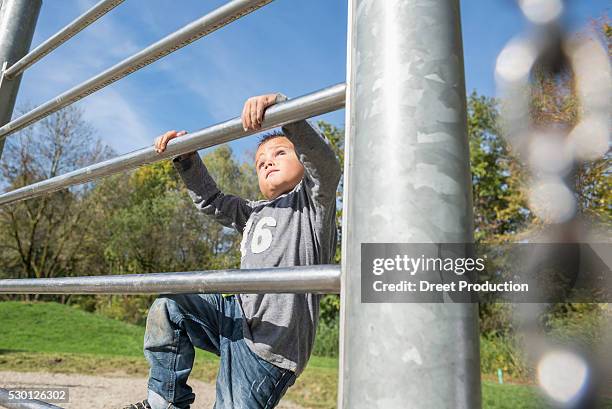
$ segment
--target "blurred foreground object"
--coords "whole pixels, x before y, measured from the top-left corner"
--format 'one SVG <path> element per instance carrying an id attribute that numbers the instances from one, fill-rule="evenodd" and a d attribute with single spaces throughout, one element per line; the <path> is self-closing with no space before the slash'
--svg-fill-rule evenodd
<path id="1" fill-rule="evenodd" d="M 537 227 L 524 241 L 531 243 L 593 243 L 610 243 L 610 185 L 610 155 L 609 146 L 612 85 L 610 63 L 610 32 L 608 22 L 603 22 L 607 48 L 598 39 L 595 30 L 587 35 L 569 35 L 561 21 L 565 4 L 559 0 L 519 0 L 518 5 L 530 24 L 529 32 L 511 40 L 498 56 L 495 72 L 499 95 L 503 99 L 502 112 L 505 136 L 519 158 L 530 167 L 528 197 L 530 210 L 536 218 Z M 606 309 L 602 341 L 593 349 L 587 349 L 576 340 L 553 343 L 544 332 L 540 319 L 548 304 L 518 304 L 514 319 L 523 336 L 527 356 L 537 371 L 537 380 L 553 408 L 598 408 L 602 391 L 612 389 L 612 358 L 609 351 L 612 342 L 609 304 Z M 534 275 L 558 253 L 540 253 L 530 261 Z M 610 276 L 605 285 L 610 288 Z M 590 211 L 594 206 L 599 212 Z"/>

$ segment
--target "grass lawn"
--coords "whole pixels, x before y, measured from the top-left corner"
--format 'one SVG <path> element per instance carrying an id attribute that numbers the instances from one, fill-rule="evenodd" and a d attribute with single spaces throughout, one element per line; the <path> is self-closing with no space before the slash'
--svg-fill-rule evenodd
<path id="1" fill-rule="evenodd" d="M 147 376 L 148 366 L 142 352 L 144 328 L 85 312 L 75 308 L 55 303 L 34 303 L 0 302 L 0 370 L 37 371 L 107 375 L 122 374 Z M 287 394 L 287 398 L 305 407 L 327 409 L 336 407 L 338 363 L 337 358 L 311 357 L 307 368 Z M 534 387 L 522 385 L 498 385 L 493 382 L 483 381 L 483 409 L 544 408 L 544 404 Z M 214 382 L 218 366 L 218 359 L 215 355 L 196 349 L 196 363 L 191 376 L 202 381 Z"/>
<path id="2" fill-rule="evenodd" d="M 143 354 L 144 327 L 128 324 L 57 303 L 36 303 L 0 302 L 0 370 L 35 371 L 93 374 L 126 374 L 138 376 L 148 376 L 148 366 Z M 307 368 L 288 392 L 287 398 L 303 406 L 313 408 L 335 408 L 337 383 L 337 358 L 312 357 Z M 196 349 L 196 362 L 191 376 L 197 379 L 214 383 L 218 367 L 218 358 L 213 354 Z"/>

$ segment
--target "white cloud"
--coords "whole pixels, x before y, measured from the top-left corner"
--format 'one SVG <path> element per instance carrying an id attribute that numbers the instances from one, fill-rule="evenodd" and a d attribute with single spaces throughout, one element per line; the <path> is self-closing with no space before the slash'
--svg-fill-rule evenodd
<path id="1" fill-rule="evenodd" d="M 109 88 L 99 92 L 82 102 L 82 106 L 84 113 L 84 119 L 94 127 L 102 139 L 119 153 L 123 153 L 150 146 L 156 136 L 153 129 L 151 118 L 148 114 L 139 110 L 133 98 L 128 95 L 127 97 L 117 90 Z"/>
<path id="2" fill-rule="evenodd" d="M 263 78 L 250 70 L 245 64 L 241 64 L 239 57 L 231 54 L 231 49 L 208 42 L 205 47 L 198 47 L 192 46 L 188 53 L 182 54 L 178 57 L 179 61 L 173 64 L 167 63 L 160 64 L 159 68 L 165 72 L 171 79 L 201 102 L 205 107 L 206 112 L 216 121 L 226 120 L 238 115 L 242 107 L 245 98 L 256 94 L 257 88 L 252 84 L 261 84 Z"/>
<path id="3" fill-rule="evenodd" d="M 122 25 L 113 10 L 47 56 L 24 74 L 19 97 L 18 105 L 39 105 L 51 99 L 94 76 L 141 49 L 131 32 L 132 28 Z M 116 83 L 76 103 L 83 109 L 84 119 L 92 125 L 104 142 L 119 152 L 123 152 L 148 146 L 154 137 L 152 131 L 151 116 L 139 111 L 137 102 L 139 93 L 131 91 L 129 84 L 124 84 L 125 78 L 120 83 Z M 66 19 L 65 24 L 94 5 L 95 1 L 77 0 L 73 4 L 73 15 Z M 47 15 L 41 15 L 39 22 L 44 33 L 55 11 L 49 9 Z"/>
<path id="4" fill-rule="evenodd" d="M 84 54 L 79 53 L 79 57 L 84 56 L 95 56 L 95 59 L 86 59 L 92 63 L 103 62 L 106 64 L 108 60 L 117 62 L 139 51 L 143 47 L 135 41 L 136 36 L 133 29 L 123 24 L 118 23 L 116 14 L 120 11 L 122 4 L 100 18 L 77 35 L 73 40 L 85 46 L 80 49 Z M 81 14 L 95 4 L 85 0 L 78 0 L 78 5 Z"/>

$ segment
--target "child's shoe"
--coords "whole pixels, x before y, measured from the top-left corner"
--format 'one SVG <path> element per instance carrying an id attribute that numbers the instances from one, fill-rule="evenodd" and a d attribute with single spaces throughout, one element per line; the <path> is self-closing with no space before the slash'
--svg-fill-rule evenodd
<path id="1" fill-rule="evenodd" d="M 124 407 L 121 409 L 151 409 L 151 407 L 146 399 L 142 401 Z"/>

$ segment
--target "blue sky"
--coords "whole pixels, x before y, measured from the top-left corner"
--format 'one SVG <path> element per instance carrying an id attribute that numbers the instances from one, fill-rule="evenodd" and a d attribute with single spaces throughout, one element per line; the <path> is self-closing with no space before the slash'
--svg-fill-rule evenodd
<path id="1" fill-rule="evenodd" d="M 169 129 L 183 129 L 194 131 L 237 116 L 245 99 L 258 94 L 279 91 L 291 96 L 297 96 L 345 81 L 347 0 L 276 0 L 269 5 L 76 103 L 103 140 L 120 154 L 148 146 L 156 136 Z M 16 105 L 38 105 L 80 83 L 225 3 L 220 0 L 128 0 L 25 72 Z M 493 70 L 496 57 L 507 41 L 527 28 L 524 19 L 512 0 L 463 0 L 461 4 L 467 90 L 493 96 L 495 92 Z M 93 5 L 98 0 L 44 0 L 32 45 L 36 46 Z M 573 29 L 583 28 L 591 17 L 601 16 L 609 10 L 609 3 L 604 0 L 573 0 L 567 4 L 567 20 Z M 248 137 L 230 144 L 240 159 L 248 159 L 257 137 Z M 340 127 L 344 126 L 344 110 L 319 117 Z"/>

